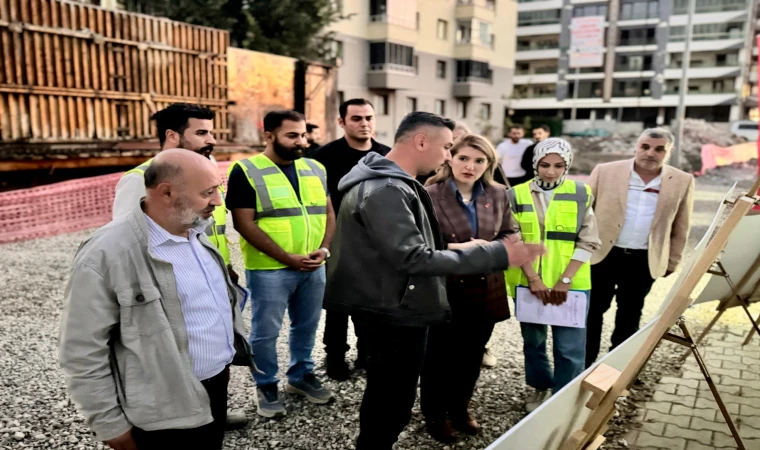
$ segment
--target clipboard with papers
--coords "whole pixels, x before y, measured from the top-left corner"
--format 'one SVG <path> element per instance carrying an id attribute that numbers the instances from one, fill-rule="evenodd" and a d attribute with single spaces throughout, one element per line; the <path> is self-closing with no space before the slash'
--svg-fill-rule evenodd
<path id="1" fill-rule="evenodd" d="M 584 291 L 569 290 L 567 301 L 561 305 L 544 305 L 542 301 L 530 292 L 529 288 L 522 286 L 516 286 L 516 317 L 519 322 L 561 326 L 577 328 L 585 328 L 588 308 L 588 294 Z"/>

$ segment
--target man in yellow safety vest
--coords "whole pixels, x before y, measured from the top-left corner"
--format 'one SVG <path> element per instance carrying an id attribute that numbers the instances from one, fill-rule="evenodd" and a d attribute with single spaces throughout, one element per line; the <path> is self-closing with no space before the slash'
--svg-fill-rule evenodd
<path id="1" fill-rule="evenodd" d="M 276 345 L 286 308 L 290 318 L 290 359 L 286 392 L 303 396 L 312 403 L 326 404 L 334 395 L 315 378 L 312 354 L 321 313 L 326 277 L 324 262 L 330 255 L 329 247 L 335 226 L 335 216 L 327 189 L 325 167 L 313 159 L 302 158 L 308 145 L 305 117 L 296 111 L 272 111 L 264 117 L 266 149 L 263 153 L 234 163 L 230 169 L 227 203 L 232 213 L 234 227 L 241 235 L 240 243 L 246 270 L 247 285 L 251 291 L 252 318 L 250 338 L 257 370 L 252 373 L 258 389 L 255 398 L 258 415 L 271 418 L 285 415 L 286 411 L 278 395 L 278 358 Z"/>
<path id="2" fill-rule="evenodd" d="M 212 155 L 216 141 L 213 136 L 213 121 L 215 114 L 212 110 L 200 105 L 184 103 L 175 103 L 155 113 L 152 118 L 156 123 L 161 150 L 179 148 L 192 151 L 213 160 Z M 113 208 L 113 219 L 128 215 L 146 195 L 144 173 L 153 160 L 149 160 L 126 172 L 119 181 L 116 187 Z M 237 284 L 239 278 L 231 265 L 228 241 L 225 235 L 227 210 L 224 201 L 224 187 L 220 186 L 222 204 L 215 209 L 213 214 L 214 222 L 205 230 L 209 240 L 218 250 L 223 258 L 232 281 Z M 227 429 L 243 427 L 248 421 L 243 411 L 227 411 Z"/>

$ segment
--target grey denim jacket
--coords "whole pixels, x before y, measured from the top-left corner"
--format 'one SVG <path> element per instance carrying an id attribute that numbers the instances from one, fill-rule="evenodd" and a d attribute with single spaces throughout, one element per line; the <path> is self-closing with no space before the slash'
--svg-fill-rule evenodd
<path id="1" fill-rule="evenodd" d="M 59 362 L 65 374 L 69 392 L 78 409 L 85 417 L 97 440 L 105 441 L 119 436 L 134 426 L 147 430 L 199 427 L 212 421 L 209 398 L 202 384 L 193 374 L 188 347 L 188 339 L 171 264 L 150 255 L 148 229 L 141 206 L 137 206 L 131 213 L 104 226 L 82 243 L 75 257 L 70 279 L 65 291 L 65 302 L 59 337 Z M 235 354 L 233 364 L 253 367 L 251 349 L 246 339 L 239 305 L 241 295 L 226 275 L 233 315 Z M 201 235 L 201 243 L 213 254 L 223 271 L 227 273 L 222 257 L 205 236 Z"/>

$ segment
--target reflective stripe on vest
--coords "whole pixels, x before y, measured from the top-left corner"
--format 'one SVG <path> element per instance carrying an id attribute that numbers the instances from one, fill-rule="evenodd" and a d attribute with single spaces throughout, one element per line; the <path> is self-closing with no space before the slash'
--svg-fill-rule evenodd
<path id="1" fill-rule="evenodd" d="M 220 206 L 216 207 L 213 213 L 215 225 L 209 225 L 205 231 L 205 233 L 212 245 L 216 247 L 227 265 L 231 263 L 228 242 L 225 235 L 226 225 L 226 220 L 227 212 L 224 200 L 224 186 L 219 187 L 222 203 Z M 145 172 L 152 162 L 153 158 L 149 160 L 125 173 L 124 176 L 133 173 L 137 173 L 144 177 Z"/>
<path id="2" fill-rule="evenodd" d="M 539 271 L 543 282 L 547 287 L 552 288 L 559 280 L 570 261 L 575 250 L 575 244 L 585 217 L 585 212 L 590 202 L 590 188 L 584 184 L 576 181 L 567 181 L 555 190 L 544 218 L 544 235 L 540 236 L 540 227 L 530 187 L 530 182 L 522 184 L 508 191 L 510 205 L 516 220 L 520 225 L 523 240 L 527 243 L 538 243 L 543 241 L 547 249 L 547 254 L 533 264 L 534 270 Z M 506 280 L 510 294 L 514 297 L 516 285 L 528 286 L 528 280 L 520 267 L 507 269 Z M 589 263 L 584 263 L 573 278 L 571 289 L 578 290 L 587 290 L 591 288 Z"/>
<path id="3" fill-rule="evenodd" d="M 326 172 L 320 164 L 313 160 L 305 158 L 294 161 L 298 182 L 300 200 L 288 178 L 267 156 L 260 154 L 253 157 L 236 162 L 243 170 L 256 193 L 256 203 L 255 222 L 270 238 L 286 252 L 306 255 L 318 249 L 324 237 L 327 217 Z M 251 270 L 269 270 L 285 268 L 286 266 L 270 257 L 251 245 L 241 237 L 240 242 L 246 269 Z"/>

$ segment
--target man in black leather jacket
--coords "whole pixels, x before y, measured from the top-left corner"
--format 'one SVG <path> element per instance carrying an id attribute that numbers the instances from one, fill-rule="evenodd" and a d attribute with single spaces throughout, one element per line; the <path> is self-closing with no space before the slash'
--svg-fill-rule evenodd
<path id="1" fill-rule="evenodd" d="M 409 421 L 416 394 L 417 383 L 424 357 L 428 326 L 448 321 L 451 313 L 446 297 L 445 276 L 494 272 L 531 261 L 541 253 L 541 247 L 520 243 L 517 238 L 487 243 L 481 241 L 463 250 L 445 250 L 430 198 L 415 176 L 428 173 L 452 158 L 449 151 L 453 143 L 452 133 L 454 122 L 431 113 L 414 112 L 404 118 L 396 134 L 394 147 L 386 157 L 371 152 L 341 180 L 338 189 L 345 192 L 332 245 L 324 304 L 325 309 L 349 313 L 362 323 L 362 337 L 366 336 L 369 356 L 367 382 L 360 413 L 360 432 L 356 449 L 390 450 Z"/>

